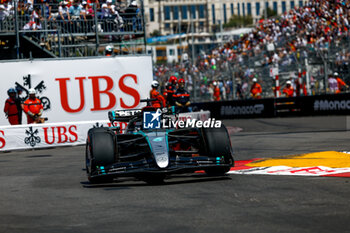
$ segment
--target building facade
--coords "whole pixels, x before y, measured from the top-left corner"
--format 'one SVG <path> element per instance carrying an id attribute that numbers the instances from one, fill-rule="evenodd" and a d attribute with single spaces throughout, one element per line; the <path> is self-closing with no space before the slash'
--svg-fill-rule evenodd
<path id="1" fill-rule="evenodd" d="M 280 14 L 281 14 L 295 7 L 303 6 L 305 3 L 304 1 L 286 0 L 157 0 L 144 0 L 146 23 L 147 21 L 147 35 L 149 35 L 157 29 L 161 35 L 165 35 L 181 33 L 187 33 L 192 32 L 192 26 L 194 32 L 199 33 L 204 32 L 211 33 L 218 29 L 221 23 L 223 24 L 229 22 L 232 15 L 243 16 L 252 15 L 254 23 L 264 16 L 264 9 L 269 8 Z"/>

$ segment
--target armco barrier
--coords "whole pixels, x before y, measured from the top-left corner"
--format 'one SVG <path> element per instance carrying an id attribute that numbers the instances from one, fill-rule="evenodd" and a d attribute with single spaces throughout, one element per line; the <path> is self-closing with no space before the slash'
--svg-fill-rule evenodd
<path id="1" fill-rule="evenodd" d="M 13 126 L 4 126 L 0 127 L 0 151 L 14 150 L 19 149 L 31 149 L 62 146 L 71 146 L 83 144 L 86 142 L 86 138 L 87 132 L 90 128 L 97 127 L 107 126 L 108 122 L 107 120 L 105 121 L 94 121 L 72 122 L 58 123 L 36 124 Z M 121 128 L 125 125 L 121 124 Z"/>
<path id="2" fill-rule="evenodd" d="M 285 98 L 250 100 L 225 101 L 201 103 L 194 103 L 193 106 L 195 108 L 207 110 L 211 112 L 211 117 L 218 119 L 249 118 L 281 117 L 286 116 L 305 116 L 328 115 L 345 115 L 350 114 L 350 93 L 345 93 L 343 94 L 323 95 Z"/>
<path id="3" fill-rule="evenodd" d="M 250 100 L 228 101 L 213 102 L 199 103 L 194 103 L 192 108 L 196 108 L 210 111 L 212 118 L 219 119 L 241 118 L 262 117 L 274 117 L 274 99 L 262 99 L 260 100 Z"/>
<path id="4" fill-rule="evenodd" d="M 90 128 L 97 127 L 104 127 L 111 126 L 111 123 L 107 120 L 100 121 L 88 121 L 74 122 L 54 123 L 36 124 L 12 126 L 0 126 L 0 151 L 5 151 L 23 149 L 31 149 L 64 146 L 72 146 L 85 144 L 87 137 L 87 133 Z M 185 113 L 179 115 L 179 119 L 194 119 L 207 120 L 210 116 L 210 112 L 206 111 L 199 111 L 201 112 Z M 127 124 L 126 122 L 117 122 L 122 130 L 126 128 Z"/>

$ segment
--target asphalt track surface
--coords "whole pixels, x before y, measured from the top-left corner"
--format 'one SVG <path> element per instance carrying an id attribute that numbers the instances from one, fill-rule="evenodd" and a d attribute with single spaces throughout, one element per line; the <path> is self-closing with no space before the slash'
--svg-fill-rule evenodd
<path id="1" fill-rule="evenodd" d="M 60 232 L 210 232 L 350 232 L 350 184 L 348 178 L 320 177 L 269 176 L 261 175 L 231 175 L 220 178 L 212 178 L 202 174 L 179 176 L 166 180 L 165 185 L 151 186 L 139 181 L 127 181 L 108 185 L 92 186 L 88 184 L 84 169 L 84 146 L 4 153 L 0 154 L 0 232 Z M 350 151 L 350 131 L 346 131 L 347 127 L 347 118 L 342 116 L 332 117 L 288 118 L 237 120 L 226 121 L 226 125 L 244 129 L 237 133 L 237 128 L 232 128 L 231 140 L 236 153 L 236 159 L 241 160 L 329 150 Z"/>

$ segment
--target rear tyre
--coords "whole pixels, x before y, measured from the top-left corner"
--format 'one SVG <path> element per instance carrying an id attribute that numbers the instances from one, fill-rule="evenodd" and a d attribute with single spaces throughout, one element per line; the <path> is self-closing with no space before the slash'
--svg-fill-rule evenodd
<path id="1" fill-rule="evenodd" d="M 222 124 L 221 128 L 202 128 L 202 134 L 204 143 L 206 150 L 207 155 L 210 157 L 217 157 L 224 158 L 224 163 L 233 166 L 234 162 L 233 156 L 233 152 L 231 144 L 229 135 L 225 126 Z M 217 176 L 220 175 L 224 175 L 231 170 L 229 166 L 222 167 L 214 167 L 209 169 L 205 169 L 205 172 L 209 175 Z"/>
<path id="2" fill-rule="evenodd" d="M 88 138 L 86 146 L 86 169 L 89 181 L 92 183 L 101 183 L 112 182 L 113 178 L 105 176 L 96 177 L 92 177 L 96 172 L 100 166 L 107 166 L 113 164 L 116 160 L 116 156 L 115 135 L 113 131 L 106 128 L 94 128 L 89 130 L 88 134 Z"/>

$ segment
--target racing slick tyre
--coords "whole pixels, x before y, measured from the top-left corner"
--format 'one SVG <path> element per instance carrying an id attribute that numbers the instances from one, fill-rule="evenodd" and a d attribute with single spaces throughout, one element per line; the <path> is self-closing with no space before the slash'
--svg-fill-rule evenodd
<path id="1" fill-rule="evenodd" d="M 234 165 L 233 153 L 229 135 L 226 127 L 222 124 L 221 128 L 202 128 L 202 134 L 207 155 L 210 157 L 224 157 L 225 164 L 229 164 Z M 214 167 L 209 169 L 205 169 L 205 172 L 209 175 L 217 176 L 218 175 L 225 175 L 231 168 L 227 166 L 225 167 Z"/>
<path id="2" fill-rule="evenodd" d="M 88 133 L 88 138 L 86 146 L 86 169 L 89 181 L 92 183 L 101 183 L 112 182 L 114 179 L 107 176 L 103 176 L 93 177 L 91 176 L 97 171 L 98 167 L 113 164 L 116 160 L 116 152 L 115 133 L 111 130 L 107 128 L 91 128 Z"/>

